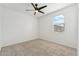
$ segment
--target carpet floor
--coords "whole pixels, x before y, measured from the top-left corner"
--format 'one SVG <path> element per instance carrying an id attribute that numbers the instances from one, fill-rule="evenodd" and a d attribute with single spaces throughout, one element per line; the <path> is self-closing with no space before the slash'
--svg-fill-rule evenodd
<path id="1" fill-rule="evenodd" d="M 3 47 L 0 53 L 0 56 L 76 56 L 77 54 L 77 50 L 76 49 L 65 46 L 55 43 L 44 40 L 38 39 L 34 40 L 33 40 L 21 43 L 9 46 Z"/>

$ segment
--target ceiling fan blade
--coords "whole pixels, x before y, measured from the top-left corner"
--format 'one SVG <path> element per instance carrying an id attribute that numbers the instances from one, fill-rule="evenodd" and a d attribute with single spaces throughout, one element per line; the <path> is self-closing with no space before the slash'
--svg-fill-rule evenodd
<path id="1" fill-rule="evenodd" d="M 38 12 L 42 13 L 43 14 L 45 13 L 39 10 Z"/>
<path id="2" fill-rule="evenodd" d="M 44 8 L 48 6 L 46 5 L 44 6 L 43 6 L 37 9 L 39 9 L 39 10 Z"/>
<path id="3" fill-rule="evenodd" d="M 32 3 L 31 3 L 35 10 L 36 10 L 36 8 L 34 4 Z"/>
<path id="4" fill-rule="evenodd" d="M 26 9 L 28 10 L 24 10 L 27 11 L 36 11 L 34 10 Z"/>
<path id="5" fill-rule="evenodd" d="M 36 12 L 33 14 L 36 15 Z"/>

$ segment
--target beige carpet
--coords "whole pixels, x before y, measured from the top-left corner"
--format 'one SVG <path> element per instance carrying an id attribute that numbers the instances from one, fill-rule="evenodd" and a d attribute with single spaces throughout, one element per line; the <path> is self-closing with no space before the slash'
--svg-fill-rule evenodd
<path id="1" fill-rule="evenodd" d="M 75 56 L 77 54 L 77 50 L 72 48 L 67 47 L 62 45 L 51 42 L 45 40 L 37 39 L 38 40 L 33 40 L 26 42 L 20 43 L 15 45 L 4 47 L 3 47 L 1 52 L 0 53 L 1 56 Z"/>

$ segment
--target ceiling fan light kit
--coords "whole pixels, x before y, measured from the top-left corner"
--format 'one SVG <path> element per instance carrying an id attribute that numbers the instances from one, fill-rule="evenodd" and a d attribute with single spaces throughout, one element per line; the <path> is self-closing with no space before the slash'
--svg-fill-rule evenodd
<path id="1" fill-rule="evenodd" d="M 34 11 L 37 12 L 38 12 L 38 10 Z"/>

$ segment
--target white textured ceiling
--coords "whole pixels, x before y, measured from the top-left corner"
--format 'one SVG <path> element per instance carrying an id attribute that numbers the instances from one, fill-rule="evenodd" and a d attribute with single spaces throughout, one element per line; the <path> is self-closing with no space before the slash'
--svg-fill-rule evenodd
<path id="1" fill-rule="evenodd" d="M 29 15 L 34 15 L 34 11 L 24 11 L 27 9 L 34 9 L 32 5 L 29 3 L 1 3 L 0 5 L 4 6 L 5 7 L 19 12 L 26 13 L 31 14 Z M 65 7 L 71 5 L 71 3 L 38 3 L 38 7 L 45 5 L 47 5 L 47 7 L 41 10 L 44 12 L 46 13 L 44 14 L 38 13 L 34 16 L 36 17 L 39 17 L 47 14 L 53 12 L 57 10 Z"/>

